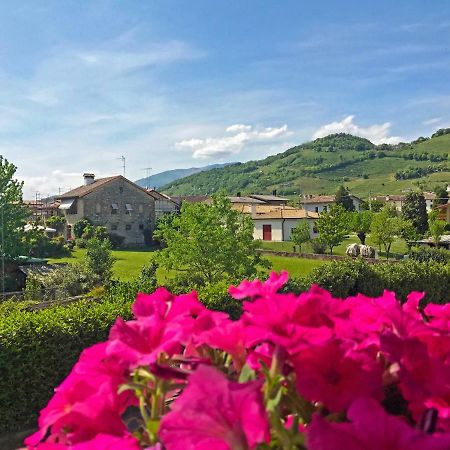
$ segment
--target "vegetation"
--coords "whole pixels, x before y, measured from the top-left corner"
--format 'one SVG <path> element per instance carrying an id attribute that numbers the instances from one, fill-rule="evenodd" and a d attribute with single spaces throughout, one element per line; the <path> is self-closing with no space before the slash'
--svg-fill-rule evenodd
<path id="1" fill-rule="evenodd" d="M 319 241 L 325 244 L 330 249 L 330 253 L 333 254 L 333 248 L 341 243 L 348 232 L 349 225 L 348 222 L 348 216 L 344 208 L 340 205 L 336 205 L 331 207 L 329 211 L 325 213 L 322 213 L 316 223 L 317 229 L 319 233 Z"/>
<path id="2" fill-rule="evenodd" d="M 372 221 L 371 230 L 372 237 L 379 247 L 383 247 L 385 251 L 387 260 L 389 258 L 392 244 L 401 233 L 403 223 L 401 219 L 393 215 L 389 208 L 385 208 L 380 212 L 375 215 Z"/>
<path id="3" fill-rule="evenodd" d="M 304 244 L 310 241 L 311 237 L 311 232 L 309 224 L 305 221 L 300 221 L 291 234 L 291 241 L 299 247 L 299 252 L 301 252 L 302 248 L 302 244 Z"/>
<path id="4" fill-rule="evenodd" d="M 355 232 L 359 239 L 362 245 L 365 245 L 366 241 L 366 237 L 370 230 L 374 215 L 372 212 L 373 211 L 366 210 L 359 212 L 353 212 L 349 218 L 349 227 L 351 231 Z"/>
<path id="5" fill-rule="evenodd" d="M 186 177 L 167 185 L 162 189 L 167 193 L 177 195 L 210 194 L 222 189 L 233 196 L 236 192 L 249 193 L 264 193 L 277 189 L 279 194 L 294 197 L 299 194 L 335 193 L 338 187 L 344 183 L 350 191 L 364 197 L 377 194 L 399 194 L 406 189 L 416 189 L 431 190 L 438 184 L 444 184 L 450 177 L 450 170 L 448 166 L 448 156 L 450 145 L 450 134 L 440 134 L 428 139 L 424 139 L 409 143 L 376 146 L 365 139 L 345 134 L 338 134 L 308 142 L 262 160 L 235 164 Z M 395 180 L 396 171 L 404 171 L 411 166 L 411 160 L 414 160 L 414 168 L 425 169 L 430 166 L 446 170 L 440 171 L 429 171 L 419 179 L 413 178 Z"/>
<path id="6" fill-rule="evenodd" d="M 28 210 L 24 205 L 22 199 L 22 191 L 23 183 L 16 181 L 14 177 L 17 168 L 0 155 L 0 229 L 1 233 L 0 248 L 0 253 L 5 255 L 8 258 L 13 258 L 27 252 L 26 236 L 23 230 L 28 214 Z"/>
<path id="7" fill-rule="evenodd" d="M 213 205 L 201 204 L 184 204 L 179 215 L 174 216 L 171 221 L 161 221 L 154 236 L 164 244 L 164 248 L 158 253 L 157 262 L 167 270 L 174 270 L 183 274 L 182 277 L 189 286 L 196 287 L 220 281 L 232 282 L 257 275 L 259 267 L 267 264 L 257 251 L 258 242 L 253 240 L 253 222 L 250 217 L 242 215 L 231 208 L 231 204 L 225 195 L 219 195 L 213 197 Z"/>
<path id="8" fill-rule="evenodd" d="M 350 196 L 350 192 L 345 187 L 341 185 L 336 192 L 336 204 L 341 206 L 347 211 L 354 211 L 355 207 L 352 199 Z"/>
<path id="9" fill-rule="evenodd" d="M 108 239 L 101 239 L 94 237 L 87 242 L 87 249 L 85 257 L 85 265 L 88 270 L 94 274 L 104 283 L 108 283 L 111 279 L 113 274 L 112 270 L 115 259 L 112 253 L 110 243 Z"/>
<path id="10" fill-rule="evenodd" d="M 423 194 L 418 192 L 412 192 L 407 194 L 404 203 L 402 207 L 402 216 L 405 220 L 409 220 L 413 225 L 419 235 L 424 235 L 428 229 L 428 218 L 425 199 Z"/>
<path id="11" fill-rule="evenodd" d="M 434 208 L 441 205 L 448 203 L 449 197 L 447 190 L 445 185 L 439 185 L 435 187 L 433 191 L 434 191 L 436 195 L 436 199 L 433 202 L 433 206 Z"/>

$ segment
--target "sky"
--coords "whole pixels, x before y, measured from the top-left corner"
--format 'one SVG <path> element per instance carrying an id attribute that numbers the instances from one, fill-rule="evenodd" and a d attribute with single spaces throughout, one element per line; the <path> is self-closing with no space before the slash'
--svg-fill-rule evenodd
<path id="1" fill-rule="evenodd" d="M 17 177 L 25 182 L 25 199 L 59 193 L 82 184 L 82 172 L 93 172 L 99 177 L 122 173 L 121 155 L 126 157 L 126 177 L 135 180 L 146 176 L 149 166 L 152 174 L 171 169 L 264 158 L 298 144 L 335 132 L 347 132 L 368 138 L 374 143 L 407 141 L 433 133 L 436 129 L 450 126 L 450 2 L 446 0 L 380 0 L 369 2 L 358 0 L 190 0 L 46 0 L 22 2 L 3 0 L 0 4 L 0 154 L 17 166 Z"/>

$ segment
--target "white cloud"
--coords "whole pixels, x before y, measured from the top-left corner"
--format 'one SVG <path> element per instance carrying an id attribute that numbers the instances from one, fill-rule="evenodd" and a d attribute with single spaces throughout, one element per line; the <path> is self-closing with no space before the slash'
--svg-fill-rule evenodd
<path id="1" fill-rule="evenodd" d="M 232 125 L 227 128 L 226 127 L 226 132 L 235 132 L 246 131 L 250 131 L 252 128 L 253 127 L 249 125 L 239 124 L 236 124 Z"/>
<path id="2" fill-rule="evenodd" d="M 386 122 L 382 124 L 376 124 L 366 127 L 362 127 L 353 122 L 354 116 L 350 115 L 340 122 L 336 121 L 322 126 L 313 134 L 313 139 L 315 139 L 336 133 L 346 133 L 365 138 L 378 145 L 384 143 L 391 144 L 395 144 L 404 140 L 402 137 L 396 136 L 390 136 L 391 122 Z"/>
<path id="3" fill-rule="evenodd" d="M 424 125 L 434 125 L 442 121 L 442 118 L 440 117 L 434 117 L 436 118 L 431 118 L 426 120 L 421 123 Z"/>
<path id="4" fill-rule="evenodd" d="M 226 136 L 215 138 L 207 138 L 201 139 L 195 138 L 178 142 L 174 145 L 178 148 L 188 148 L 193 150 L 192 158 L 201 159 L 206 159 L 214 157 L 219 158 L 240 153 L 245 145 L 253 142 L 262 141 L 270 141 L 275 140 L 280 137 L 289 136 L 287 124 L 277 128 L 269 127 L 258 130 L 249 125 L 235 124 L 224 130 L 229 133 L 233 132 L 234 134 L 230 136 Z"/>

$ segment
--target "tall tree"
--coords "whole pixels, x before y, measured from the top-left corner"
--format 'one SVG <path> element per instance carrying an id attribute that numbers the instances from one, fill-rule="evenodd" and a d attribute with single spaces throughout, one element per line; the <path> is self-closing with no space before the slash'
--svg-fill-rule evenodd
<path id="1" fill-rule="evenodd" d="M 403 220 L 397 217 L 392 217 L 391 213 L 388 208 L 384 208 L 381 212 L 375 214 L 371 226 L 371 236 L 380 248 L 384 247 L 386 259 L 389 259 L 391 247 L 397 236 L 401 235 L 401 232 Z"/>
<path id="2" fill-rule="evenodd" d="M 23 203 L 22 195 L 23 183 L 16 180 L 14 177 L 17 167 L 1 156 L 0 155 L 0 253 L 7 258 L 13 258 L 26 251 L 23 227 L 30 212 Z"/>
<path id="3" fill-rule="evenodd" d="M 405 201 L 402 207 L 402 215 L 405 220 L 410 220 L 417 231 L 420 235 L 424 235 L 428 229 L 428 216 L 426 208 L 426 202 L 423 193 L 416 192 L 412 192 L 406 195 Z"/>
<path id="4" fill-rule="evenodd" d="M 183 204 L 179 215 L 174 215 L 169 221 L 160 221 L 153 236 L 166 246 L 158 254 L 158 263 L 167 269 L 183 272 L 185 279 L 194 287 L 225 280 L 229 282 L 236 282 L 241 279 L 254 276 L 258 273 L 259 266 L 269 264 L 261 256 L 257 250 L 258 242 L 253 240 L 254 225 L 252 219 L 232 209 L 230 201 L 223 193 L 213 195 L 213 201 L 211 205 L 202 203 L 188 204 Z"/>
<path id="5" fill-rule="evenodd" d="M 341 185 L 336 192 L 336 204 L 341 206 L 347 211 L 354 211 L 355 207 L 352 199 L 348 190 L 348 189 Z"/>
<path id="6" fill-rule="evenodd" d="M 291 237 L 292 242 L 299 246 L 299 250 L 301 253 L 301 248 L 302 244 L 309 242 L 311 239 L 311 232 L 310 227 L 307 221 L 301 220 L 292 232 Z"/>
<path id="7" fill-rule="evenodd" d="M 429 230 L 428 235 L 432 238 L 435 245 L 438 246 L 440 242 L 441 238 L 445 233 L 446 225 L 445 221 L 439 219 L 437 210 L 433 210 L 429 215 L 428 224 L 429 222 Z"/>
<path id="8" fill-rule="evenodd" d="M 436 186 L 434 190 L 436 197 L 434 201 L 433 199 L 433 207 L 435 207 L 448 203 L 449 199 L 449 196 L 445 186 Z"/>
<path id="9" fill-rule="evenodd" d="M 344 239 L 349 227 L 348 217 L 345 209 L 340 205 L 333 205 L 328 212 L 322 213 L 316 223 L 317 229 L 319 233 L 319 241 L 325 244 L 330 249 L 330 253 L 333 254 L 333 248 L 341 243 Z"/>
<path id="10" fill-rule="evenodd" d="M 374 214 L 373 215 L 372 211 L 367 210 L 365 211 L 348 213 L 350 214 L 350 225 L 351 231 L 355 232 L 359 239 L 362 245 L 365 245 L 366 236 L 370 231 L 370 229 Z"/>

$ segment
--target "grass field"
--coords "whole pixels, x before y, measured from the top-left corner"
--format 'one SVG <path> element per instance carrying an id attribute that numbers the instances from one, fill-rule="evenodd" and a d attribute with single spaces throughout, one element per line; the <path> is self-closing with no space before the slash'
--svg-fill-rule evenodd
<path id="1" fill-rule="evenodd" d="M 114 274 L 121 280 L 128 281 L 138 276 L 142 267 L 150 262 L 156 253 L 152 248 L 145 250 L 114 250 L 113 254 L 116 259 L 114 267 Z M 306 274 L 324 262 L 300 258 L 295 258 L 272 256 L 267 257 L 273 266 L 271 270 L 277 271 L 286 270 L 293 276 L 297 276 Z M 61 258 L 54 258 L 49 260 L 50 263 L 72 263 L 81 261 L 86 251 L 85 249 L 75 249 L 71 257 Z M 162 269 L 158 269 L 157 275 L 159 283 L 162 283 L 173 275 Z"/>
<path id="2" fill-rule="evenodd" d="M 293 242 L 261 242 L 261 248 L 271 250 L 293 252 Z M 391 257 L 401 258 L 407 251 L 407 247 L 404 240 L 399 239 L 394 241 L 391 248 Z M 333 249 L 333 254 L 338 255 L 345 255 L 345 252 L 348 245 L 354 243 L 360 243 L 360 242 L 356 235 L 352 234 L 347 238 L 341 244 Z M 311 250 L 310 244 L 302 245 L 302 251 L 310 254 Z M 379 252 L 379 250 L 369 235 L 366 240 L 366 244 L 374 246 Z M 381 252 L 379 256 L 384 257 L 384 252 Z"/>

